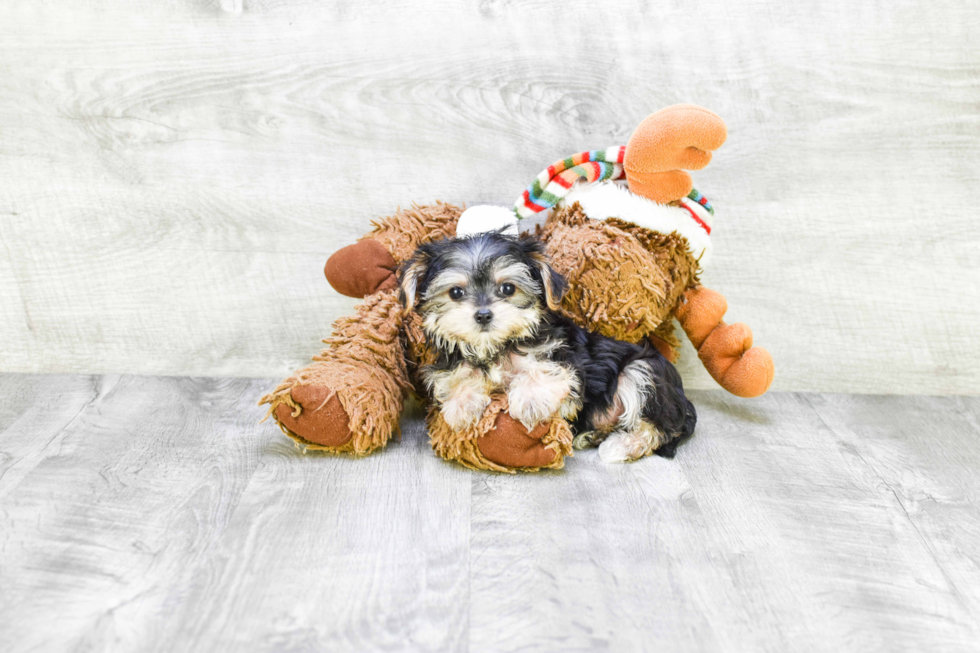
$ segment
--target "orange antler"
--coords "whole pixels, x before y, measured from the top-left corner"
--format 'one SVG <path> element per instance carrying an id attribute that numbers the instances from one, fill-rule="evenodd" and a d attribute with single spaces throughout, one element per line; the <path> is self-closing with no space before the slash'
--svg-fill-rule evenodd
<path id="1" fill-rule="evenodd" d="M 624 167 L 631 191 L 662 204 L 681 199 L 689 194 L 693 186 L 691 176 L 683 170 L 700 170 L 711 161 L 713 151 L 722 146 L 727 136 L 727 128 L 723 120 L 711 111 L 695 105 L 677 104 L 657 111 L 642 121 L 631 137 L 626 148 Z"/>

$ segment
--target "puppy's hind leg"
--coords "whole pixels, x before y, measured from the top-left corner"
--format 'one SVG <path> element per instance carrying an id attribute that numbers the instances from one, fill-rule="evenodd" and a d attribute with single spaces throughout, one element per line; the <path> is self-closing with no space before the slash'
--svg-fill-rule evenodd
<path id="1" fill-rule="evenodd" d="M 667 437 L 649 422 L 642 421 L 635 429 L 628 431 L 623 430 L 611 432 L 599 447 L 600 458 L 607 463 L 613 463 L 633 461 L 651 454 L 665 443 Z"/>
<path id="2" fill-rule="evenodd" d="M 614 429 L 599 447 L 600 458 L 605 462 L 623 462 L 635 460 L 654 453 L 667 457 L 672 457 L 680 440 L 692 434 L 697 420 L 693 405 L 684 396 L 679 374 L 660 354 L 628 364 L 620 376 L 615 400 L 623 409 Z"/>

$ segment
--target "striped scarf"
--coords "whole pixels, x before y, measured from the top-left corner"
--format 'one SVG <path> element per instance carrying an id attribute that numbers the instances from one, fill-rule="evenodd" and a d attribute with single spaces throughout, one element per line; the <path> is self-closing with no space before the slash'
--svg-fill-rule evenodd
<path id="1" fill-rule="evenodd" d="M 530 217 L 538 213 L 552 208 L 567 195 L 576 181 L 585 180 L 590 183 L 607 180 L 615 180 L 624 178 L 623 162 L 625 155 L 626 146 L 614 146 L 603 150 L 580 152 L 555 163 L 539 173 L 532 183 L 515 202 L 514 209 L 519 219 Z M 702 206 L 713 215 L 714 210 L 709 201 L 694 188 L 687 197 Z"/>
<path id="2" fill-rule="evenodd" d="M 581 178 L 591 182 L 623 178 L 623 162 L 626 146 L 614 146 L 605 150 L 580 152 L 551 165 L 540 173 L 518 199 L 514 206 L 519 220 L 553 207 L 568 193 L 574 183 Z"/>

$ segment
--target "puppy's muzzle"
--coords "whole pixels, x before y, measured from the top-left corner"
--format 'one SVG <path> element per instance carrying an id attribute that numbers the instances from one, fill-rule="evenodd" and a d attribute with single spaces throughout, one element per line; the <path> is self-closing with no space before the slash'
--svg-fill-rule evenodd
<path id="1" fill-rule="evenodd" d="M 482 326 L 485 326 L 489 324 L 493 318 L 493 313 L 488 309 L 484 308 L 478 310 L 474 315 L 475 321 Z"/>

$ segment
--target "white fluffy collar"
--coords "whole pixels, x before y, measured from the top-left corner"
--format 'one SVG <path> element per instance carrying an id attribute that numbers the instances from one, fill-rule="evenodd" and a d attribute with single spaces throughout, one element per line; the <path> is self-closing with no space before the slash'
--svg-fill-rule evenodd
<path id="1" fill-rule="evenodd" d="M 669 234 L 675 231 L 686 238 L 692 255 L 703 268 L 710 262 L 712 248 L 710 233 L 713 215 L 697 203 L 686 198 L 681 201 L 683 206 L 672 206 L 660 204 L 630 192 L 624 185 L 608 182 L 575 185 L 559 205 L 571 205 L 578 201 L 589 218 L 603 220 L 614 217 L 660 233 Z M 497 206 L 479 205 L 466 209 L 458 220 L 456 236 L 466 236 L 506 227 L 505 233 L 518 234 L 518 223 L 513 209 Z"/>
<path id="2" fill-rule="evenodd" d="M 672 206 L 660 204 L 631 192 L 625 187 L 609 181 L 575 186 L 559 204 L 569 206 L 578 201 L 588 217 L 597 220 L 603 220 L 614 217 L 660 233 L 669 234 L 675 231 L 686 238 L 692 255 L 703 268 L 710 260 L 712 247 L 710 233 L 713 216 L 700 205 L 685 198 L 682 202 L 683 206 Z"/>

